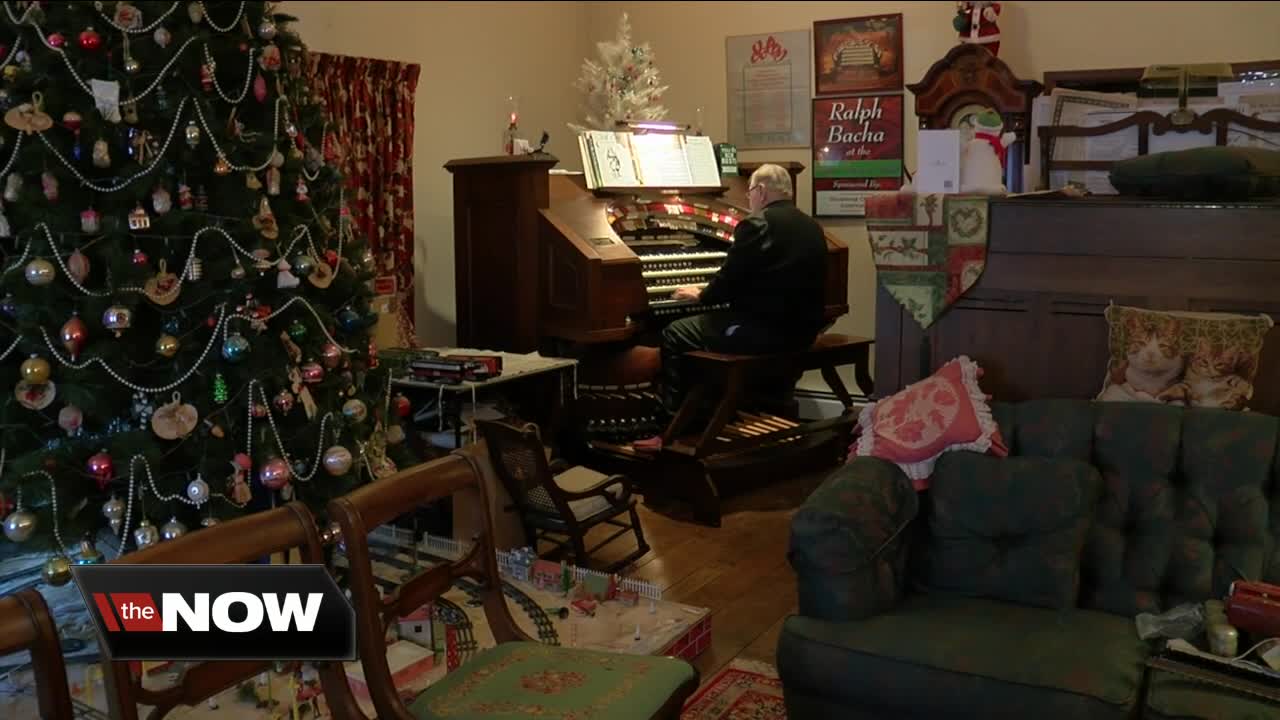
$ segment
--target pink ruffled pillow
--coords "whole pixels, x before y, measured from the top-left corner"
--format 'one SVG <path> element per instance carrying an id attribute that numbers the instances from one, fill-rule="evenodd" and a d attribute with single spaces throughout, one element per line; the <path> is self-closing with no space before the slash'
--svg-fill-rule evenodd
<path id="1" fill-rule="evenodd" d="M 858 424 L 860 435 L 850 448 L 850 456 L 872 456 L 896 463 L 913 482 L 917 491 L 926 489 L 936 461 L 944 452 L 964 450 L 988 453 L 1001 458 L 1009 454 L 991 413 L 987 397 L 978 384 L 982 369 L 967 356 L 960 356 L 944 365 L 932 375 L 864 408 L 860 415 Z"/>

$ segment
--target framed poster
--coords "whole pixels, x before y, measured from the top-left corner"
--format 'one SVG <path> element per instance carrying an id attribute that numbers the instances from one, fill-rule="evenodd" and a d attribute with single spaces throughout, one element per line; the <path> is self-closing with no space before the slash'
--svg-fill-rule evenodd
<path id="1" fill-rule="evenodd" d="M 901 90 L 903 86 L 903 26 L 901 13 L 814 22 L 815 75 L 815 95 L 822 96 Z"/>
<path id="2" fill-rule="evenodd" d="M 815 217 L 864 217 L 865 198 L 872 193 L 897 190 L 902 187 L 904 164 L 904 100 L 900 93 L 836 98 L 818 98 L 813 100 L 813 205 Z"/>
<path id="3" fill-rule="evenodd" d="M 810 123 L 809 59 L 812 55 L 809 30 L 799 30 L 764 34 L 726 37 L 726 59 L 728 98 L 728 141 L 740 149 L 808 147 Z"/>

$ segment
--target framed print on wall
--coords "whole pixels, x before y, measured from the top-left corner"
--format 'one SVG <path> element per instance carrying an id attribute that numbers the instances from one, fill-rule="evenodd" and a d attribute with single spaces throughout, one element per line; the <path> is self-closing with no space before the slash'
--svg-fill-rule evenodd
<path id="1" fill-rule="evenodd" d="M 899 190 L 903 183 L 904 157 L 904 100 L 900 93 L 813 99 L 813 215 L 820 217 L 865 217 L 865 197 L 874 193 Z"/>
<path id="2" fill-rule="evenodd" d="M 812 56 L 809 30 L 804 30 L 726 37 L 726 58 L 728 101 L 728 141 L 741 149 L 808 147 L 811 129 L 810 112 L 809 62 Z"/>
<path id="3" fill-rule="evenodd" d="M 814 22 L 813 42 L 815 54 L 815 94 L 819 96 L 842 95 L 903 89 L 903 22 L 901 13 Z"/>

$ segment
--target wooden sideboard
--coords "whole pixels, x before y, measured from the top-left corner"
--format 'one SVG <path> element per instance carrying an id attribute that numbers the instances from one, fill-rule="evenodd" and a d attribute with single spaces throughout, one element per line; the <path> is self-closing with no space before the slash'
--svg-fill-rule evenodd
<path id="1" fill-rule="evenodd" d="M 1237 313 L 1269 313 L 1280 325 L 1280 203 L 1174 203 L 1115 198 L 1056 199 L 1025 197 L 992 200 L 987 266 L 979 281 L 926 331 L 881 287 L 877 286 L 875 386 L 877 397 L 887 396 L 920 379 L 951 358 L 967 354 L 985 368 L 982 387 L 999 401 L 1045 397 L 1092 398 L 1100 391 L 1108 358 L 1108 329 L 1102 313 L 1110 302 L 1157 309 Z M 1273 328 L 1264 346 L 1251 409 L 1280 416 L 1280 328 Z"/>

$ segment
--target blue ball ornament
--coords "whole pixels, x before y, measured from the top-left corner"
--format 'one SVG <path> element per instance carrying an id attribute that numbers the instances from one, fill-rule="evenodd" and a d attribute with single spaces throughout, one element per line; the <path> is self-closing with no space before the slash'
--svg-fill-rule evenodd
<path id="1" fill-rule="evenodd" d="M 177 336 L 181 331 L 181 323 L 179 317 L 176 315 L 169 315 L 164 320 L 162 324 L 162 328 L 165 333 Z"/>
<path id="2" fill-rule="evenodd" d="M 338 312 L 337 319 L 340 327 L 346 332 L 355 332 L 363 327 L 364 322 L 360 315 L 351 308 L 344 308 Z"/>
<path id="3" fill-rule="evenodd" d="M 241 335 L 237 333 L 226 337 L 222 347 L 222 354 L 223 358 L 230 362 L 236 363 L 241 361 L 248 355 L 250 348 L 249 341 Z"/>
<path id="4" fill-rule="evenodd" d="M 10 318 L 16 318 L 18 309 L 16 299 L 11 295 L 7 295 L 2 299 L 0 299 L 0 311 L 2 313 Z"/>

